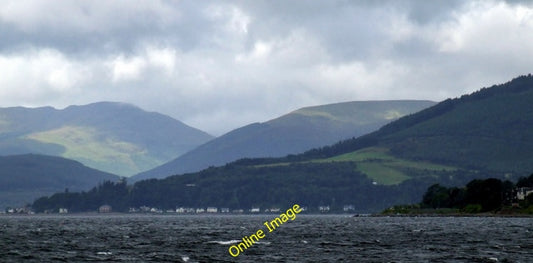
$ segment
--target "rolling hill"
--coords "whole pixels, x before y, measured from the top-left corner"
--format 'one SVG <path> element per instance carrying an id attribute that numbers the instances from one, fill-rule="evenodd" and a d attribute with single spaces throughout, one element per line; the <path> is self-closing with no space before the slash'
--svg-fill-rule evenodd
<path id="1" fill-rule="evenodd" d="M 131 180 L 140 180 L 148 178 L 160 178 L 174 174 L 199 171 L 210 166 L 218 166 L 242 158 L 269 157 L 280 157 L 289 154 L 295 154 L 317 147 L 334 143 L 340 140 L 359 136 L 375 130 L 387 123 L 405 115 L 413 113 L 436 104 L 430 101 L 402 100 L 404 101 L 361 101 L 340 103 L 303 108 L 264 123 L 254 123 L 232 131 L 208 142 L 168 163 L 161 166 L 134 176 Z"/>
<path id="2" fill-rule="evenodd" d="M 247 209 L 251 207 L 287 207 L 295 203 L 309 207 L 310 211 L 318 211 L 317 206 L 330 206 L 332 210 L 342 211 L 344 205 L 353 205 L 356 212 L 377 212 L 393 205 L 420 202 L 423 194 L 430 185 L 437 183 L 448 186 L 462 186 L 474 179 L 495 178 L 515 181 L 519 176 L 527 177 L 533 170 L 533 76 L 527 75 L 516 78 L 504 84 L 492 86 L 458 98 L 449 99 L 416 113 L 401 118 L 386 125 L 374 132 L 352 139 L 348 139 L 329 146 L 313 149 L 297 155 L 290 155 L 279 158 L 246 158 L 218 167 L 210 167 L 199 172 L 136 182 L 129 194 L 129 206 L 145 205 L 163 208 L 214 206 Z M 79 207 L 83 204 L 71 204 Z"/>
<path id="3" fill-rule="evenodd" d="M 347 204 L 354 204 L 359 211 L 378 211 L 392 205 L 406 203 L 417 203 L 428 186 L 437 183 L 453 186 L 461 186 L 473 179 L 496 178 L 515 181 L 530 174 L 533 168 L 533 75 L 521 76 L 501 85 L 495 85 L 458 98 L 449 99 L 416 113 L 403 117 L 384 126 L 376 131 L 360 137 L 341 141 L 333 145 L 314 149 L 298 155 L 290 155 L 280 158 L 247 158 L 219 167 L 215 167 L 191 174 L 173 176 L 157 181 L 142 181 L 135 184 L 134 193 L 138 198 L 137 203 L 145 202 L 150 204 L 207 205 L 213 204 L 234 207 L 285 205 L 295 202 L 311 206 L 330 205 L 338 209 Z M 165 200 L 148 194 L 156 190 Z"/>
<path id="4" fill-rule="evenodd" d="M 419 178 L 427 178 L 439 181 L 439 174 L 449 174 L 457 186 L 466 183 L 465 179 L 459 176 L 466 171 L 477 173 L 479 178 L 483 178 L 489 175 L 505 179 L 511 179 L 529 175 L 533 170 L 533 105 L 533 77 L 528 75 L 516 78 L 507 83 L 482 89 L 471 94 L 452 99 L 448 99 L 436 105 L 388 124 L 376 131 L 358 138 L 344 140 L 333 145 L 311 150 L 300 155 L 274 159 L 251 160 L 247 162 L 261 166 L 285 166 L 296 163 L 354 162 L 357 170 L 381 185 L 396 185 L 409 180 Z"/>
<path id="5" fill-rule="evenodd" d="M 335 145 L 313 150 L 301 155 L 301 159 L 329 158 L 341 154 L 349 154 L 356 155 L 364 149 L 371 151 L 378 148 L 389 155 L 394 157 L 418 162 L 422 161 L 486 172 L 493 172 L 509 175 L 527 176 L 533 169 L 533 97 L 533 78 L 530 74 L 516 78 L 507 83 L 482 89 L 469 95 L 464 95 L 459 98 L 446 100 L 434 106 L 412 115 L 404 117 L 383 127 L 377 131 L 361 137 L 340 142 Z"/>
<path id="6" fill-rule="evenodd" d="M 0 209 L 10 206 L 12 207 L 25 205 L 32 202 L 38 197 L 51 194 L 60 191 L 79 191 L 86 190 L 105 180 L 116 181 L 120 178 L 115 175 L 99 171 L 85 166 L 78 162 L 59 157 L 31 154 L 23 154 L 25 155 L 0 156 Z"/>
<path id="7" fill-rule="evenodd" d="M 72 106 L 59 110 L 50 107 L 32 108 L 17 107 L 5 108 L 0 108 L 0 155 L 7 155 L 31 153 L 58 156 L 76 160 L 90 167 L 122 176 L 129 176 L 165 163 L 213 138 L 206 133 L 188 126 L 181 122 L 170 117 L 158 113 L 148 112 L 129 104 L 109 102 L 100 102 L 81 106 Z"/>

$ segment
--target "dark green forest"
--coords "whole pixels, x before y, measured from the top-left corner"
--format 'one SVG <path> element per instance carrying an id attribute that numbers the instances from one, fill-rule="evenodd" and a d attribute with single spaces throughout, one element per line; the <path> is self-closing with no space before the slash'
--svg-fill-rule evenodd
<path id="1" fill-rule="evenodd" d="M 530 194 L 522 200 L 517 199 L 517 190 L 521 188 L 529 188 L 533 189 L 533 173 L 528 177 L 521 177 L 516 184 L 507 180 L 500 180 L 495 178 L 481 179 L 476 179 L 471 181 L 463 187 L 446 187 L 439 184 L 435 184 L 429 187 L 423 196 L 422 201 L 418 206 L 396 206 L 385 211 L 385 213 L 427 213 L 433 211 L 427 209 L 436 209 L 436 211 L 444 209 L 451 209 L 443 211 L 451 212 L 474 213 L 480 213 L 485 212 L 509 214 L 518 213 L 533 213 L 533 194 Z"/>
<path id="2" fill-rule="evenodd" d="M 243 166 L 239 162 L 220 167 L 210 168 L 195 174 L 177 175 L 162 179 L 151 179 L 138 182 L 129 187 L 124 180 L 118 183 L 106 182 L 87 192 L 73 193 L 64 192 L 40 198 L 33 203 L 33 209 L 38 212 L 55 211 L 60 208 L 67 208 L 73 212 L 96 211 L 99 206 L 105 204 L 111 205 L 114 211 L 125 212 L 131 207 L 149 206 L 164 209 L 174 209 L 178 207 L 227 207 L 233 209 L 248 209 L 252 207 L 287 207 L 295 203 L 308 207 L 311 212 L 319 206 L 328 205 L 334 211 L 341 211 L 344 205 L 353 205 L 357 212 L 376 212 L 395 204 L 419 202 L 426 188 L 434 182 L 434 178 L 418 177 L 396 185 L 375 185 L 367 176 L 356 171 L 355 164 L 351 162 L 290 164 L 285 166 Z M 441 182 L 452 185 L 459 185 L 479 176 L 476 172 L 462 171 L 442 171 L 439 176 Z"/>
<path id="3" fill-rule="evenodd" d="M 70 192 L 67 190 L 61 193 L 57 193 L 49 197 L 42 197 L 33 202 L 32 208 L 38 212 L 48 212 L 46 211 L 57 212 L 61 208 L 66 208 L 74 212 L 97 211 L 100 206 L 105 205 L 109 205 L 121 212 L 125 212 L 127 207 L 129 206 L 129 196 L 130 190 L 125 179 L 118 182 L 106 181 L 93 188 L 87 192 Z"/>

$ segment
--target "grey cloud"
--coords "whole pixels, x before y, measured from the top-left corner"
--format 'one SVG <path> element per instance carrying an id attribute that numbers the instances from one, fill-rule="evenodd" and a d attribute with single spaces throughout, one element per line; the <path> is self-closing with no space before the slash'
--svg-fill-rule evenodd
<path id="1" fill-rule="evenodd" d="M 501 7 L 498 1 L 426 1 L 420 0 L 398 1 L 388 0 L 370 1 L 266 1 L 71 1 L 64 5 L 41 8 L 37 5 L 50 5 L 48 1 L 34 0 L 36 6 L 14 10 L 21 14 L 6 13 L 3 4 L 20 3 L 6 1 L 0 4 L 0 66 L 5 74 L 0 75 L 0 106 L 24 105 L 33 106 L 51 105 L 59 107 L 105 100 L 130 102 L 147 109 L 162 112 L 217 135 L 250 122 L 264 121 L 300 107 L 349 100 L 382 99 L 427 99 L 438 100 L 459 95 L 527 73 L 533 65 L 527 58 L 533 56 L 533 48 L 522 43 L 533 39 L 533 21 L 526 16 L 518 28 L 513 19 L 516 5 L 527 6 L 526 1 L 508 1 L 509 5 Z M 494 40 L 502 36 L 507 40 L 504 44 Z M 49 11 L 50 15 L 42 14 L 41 10 Z"/>
<path id="2" fill-rule="evenodd" d="M 150 42 L 176 46 L 184 50 L 189 50 L 203 44 L 208 36 L 214 32 L 213 25 L 202 15 L 203 7 L 196 1 L 170 1 L 158 2 L 160 6 L 146 9 L 138 8 L 128 8 L 128 4 L 135 7 L 136 2 L 125 1 L 121 6 L 112 1 L 106 2 L 86 2 L 71 15 L 62 17 L 67 10 L 53 8 L 40 10 L 40 12 L 52 12 L 51 16 L 58 16 L 52 19 L 48 16 L 42 15 L 44 21 L 34 20 L 27 18 L 0 18 L 0 34 L 2 38 L 0 46 L 2 52 L 12 52 L 26 47 L 41 48 L 52 48 L 71 55 L 88 54 L 95 56 L 117 52 L 126 53 L 132 53 L 141 43 Z M 107 3 L 115 3 L 107 6 Z"/>
<path id="3" fill-rule="evenodd" d="M 390 47 L 390 31 L 394 31 L 395 20 L 406 16 L 409 23 L 414 23 L 418 26 L 426 26 L 430 24 L 436 24 L 449 18 L 453 12 L 461 8 L 466 3 L 460 0 L 442 1 L 425 1 L 421 0 L 401 1 L 383 0 L 379 1 L 306 1 L 305 6 L 297 1 L 245 1 L 243 5 L 245 9 L 253 14 L 254 19 L 250 26 L 253 39 L 270 38 L 277 36 L 284 36 L 295 30 L 303 29 L 309 32 L 321 42 L 335 61 L 366 60 L 376 56 L 391 55 L 386 53 L 395 47 Z M 421 39 L 416 39 L 417 41 L 411 50 L 406 49 L 407 42 L 398 43 L 398 51 L 415 53 L 419 50 L 429 49 Z"/>
<path id="4" fill-rule="evenodd" d="M 185 52 L 201 48 L 215 48 L 212 38 L 217 32 L 217 21 L 210 21 L 205 16 L 206 5 L 219 2 L 182 1 L 178 2 L 166 1 L 160 2 L 161 7 L 144 10 L 130 9 L 116 4 L 97 8 L 86 4 L 77 11 L 81 17 L 66 16 L 62 22 L 60 18 L 50 21 L 34 22 L 31 29 L 25 30 L 15 23 L 7 21 L 0 21 L 0 35 L 5 36 L 0 44 L 0 48 L 5 52 L 15 50 L 29 46 L 40 48 L 53 48 L 72 55 L 88 54 L 99 55 L 117 52 L 132 53 L 141 43 L 150 42 L 177 47 Z M 249 49 L 256 40 L 288 36 L 292 31 L 302 29 L 313 33 L 328 49 L 331 55 L 338 59 L 363 59 L 380 50 L 375 49 L 383 42 L 388 40 L 381 27 L 387 27 L 387 19 L 402 12 L 408 12 L 409 16 L 418 21 L 425 21 L 442 16 L 457 6 L 459 1 L 402 1 L 400 5 L 395 1 L 306 1 L 304 5 L 299 1 L 242 1 L 234 3 L 253 16 L 250 26 L 249 35 L 246 39 L 246 45 Z M 79 19 L 81 22 L 73 22 L 72 19 Z M 94 26 L 89 23 L 95 23 L 101 26 Z M 62 10 L 51 9 L 57 13 Z"/>
<path id="5" fill-rule="evenodd" d="M 409 18 L 418 23 L 423 24 L 438 22 L 449 18 L 450 14 L 465 4 L 465 1 L 458 0 L 436 1 L 413 0 L 404 2 L 407 6 L 407 11 Z"/>

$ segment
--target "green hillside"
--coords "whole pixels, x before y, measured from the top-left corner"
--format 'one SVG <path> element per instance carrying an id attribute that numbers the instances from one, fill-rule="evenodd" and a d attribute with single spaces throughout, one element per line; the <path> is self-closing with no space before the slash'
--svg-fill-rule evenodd
<path id="1" fill-rule="evenodd" d="M 520 177 L 529 175 L 533 170 L 533 77 L 529 75 L 519 77 L 507 83 L 483 89 L 472 94 L 453 99 L 449 99 L 429 108 L 396 120 L 369 134 L 353 139 L 344 140 L 332 145 L 310 150 L 302 154 L 290 155 L 280 158 L 246 158 L 218 167 L 214 167 L 195 173 L 171 176 L 161 180 L 154 179 L 137 182 L 128 194 L 130 206 L 150 205 L 163 208 L 182 207 L 220 206 L 238 208 L 285 206 L 295 203 L 310 207 L 310 211 L 317 211 L 317 207 L 326 205 L 337 211 L 342 211 L 343 205 L 354 205 L 357 212 L 380 211 L 395 204 L 419 203 L 423 194 L 429 186 L 437 183 L 447 186 L 462 186 L 474 179 L 494 178 L 515 181 Z M 73 206 L 83 210 L 82 202 Z M 43 202 L 42 210 L 51 205 Z"/>
<path id="2" fill-rule="evenodd" d="M 465 170 L 473 171 L 483 177 L 487 174 L 493 174 L 505 178 L 515 178 L 529 175 L 533 169 L 533 83 L 533 77 L 529 75 L 519 77 L 507 83 L 482 89 L 476 92 L 453 99 L 449 99 L 415 114 L 403 117 L 383 127 L 377 131 L 361 137 L 342 141 L 334 145 L 311 150 L 303 154 L 276 159 L 255 160 L 260 165 L 286 165 L 296 162 L 352 161 L 357 163 L 357 170 L 381 184 L 396 184 L 418 177 L 434 177 L 434 172 L 445 171 L 449 172 Z"/>
<path id="3" fill-rule="evenodd" d="M 529 75 L 520 77 L 501 85 L 496 85 L 456 99 L 449 99 L 422 111 L 402 118 L 383 127 L 377 131 L 361 137 L 340 142 L 334 145 L 312 150 L 297 157 L 303 160 L 310 159 L 327 158 L 355 151 L 369 147 L 377 147 L 387 149 L 394 157 L 415 161 L 423 161 L 455 167 L 481 171 L 486 171 L 524 176 L 528 175 L 533 169 L 533 120 L 533 77 Z"/>
<path id="4" fill-rule="evenodd" d="M 329 158 L 315 159 L 307 161 L 270 163 L 262 165 L 253 165 L 258 168 L 263 167 L 288 166 L 293 164 L 322 163 L 350 162 L 355 164 L 355 170 L 371 179 L 375 184 L 386 185 L 396 185 L 410 179 L 416 179 L 417 175 L 423 177 L 427 176 L 436 178 L 439 171 L 452 172 L 458 170 L 458 168 L 428 162 L 403 159 L 391 155 L 387 148 L 370 147 L 356 151 L 338 155 Z"/>
<path id="5" fill-rule="evenodd" d="M 385 148 L 370 147 L 364 149 L 324 159 L 314 160 L 314 162 L 352 162 L 356 163 L 358 171 L 364 174 L 379 184 L 390 185 L 400 184 L 406 180 L 416 178 L 416 175 L 438 177 L 432 174 L 441 171 L 445 171 L 449 172 L 456 171 L 456 167 L 442 165 L 421 161 L 415 161 L 399 158 L 394 156 Z"/>
<path id="6" fill-rule="evenodd" d="M 342 167 L 345 174 L 351 170 L 355 179 L 364 174 L 372 183 L 356 191 L 369 191 L 374 187 L 383 187 L 382 191 L 395 195 L 395 203 L 409 203 L 409 198 L 419 198 L 422 194 L 423 189 L 434 183 L 440 183 L 446 185 L 462 185 L 473 179 L 494 177 L 506 180 L 515 180 L 521 176 L 526 176 L 533 171 L 533 147 L 529 147 L 533 141 L 533 77 L 529 75 L 517 78 L 507 83 L 483 89 L 472 94 L 444 101 L 432 107 L 404 117 L 387 125 L 376 131 L 358 138 L 345 140 L 333 145 L 311 150 L 299 155 L 291 155 L 281 158 L 243 159 L 210 172 L 205 171 L 197 174 L 173 177 L 167 180 L 182 180 L 190 183 L 208 180 L 213 184 L 224 184 L 227 176 L 231 176 L 223 171 L 231 168 L 253 177 L 266 173 L 272 174 L 272 178 L 262 178 L 277 187 L 295 187 L 290 174 L 308 175 L 307 179 L 297 183 L 300 193 L 305 196 L 309 196 L 308 189 L 300 187 L 304 185 L 312 189 L 319 186 L 308 183 L 321 176 L 331 179 L 327 184 L 336 189 L 340 189 L 344 183 L 335 179 L 335 175 L 325 169 L 319 169 L 315 165 L 326 165 L 333 171 Z M 235 186 L 225 185 L 236 191 L 242 184 L 235 181 Z M 375 194 L 372 198 L 389 200 L 383 196 Z M 205 174 L 217 173 L 220 178 L 209 177 Z M 313 196 L 323 196 L 324 190 L 319 193 L 315 192 Z M 285 180 L 274 180 L 278 174 Z M 152 187 L 157 188 L 158 182 L 152 182 Z M 340 196 L 334 198 L 339 201 Z"/>
<path id="7" fill-rule="evenodd" d="M 38 142 L 59 145 L 65 148 L 61 155 L 63 157 L 80 161 L 91 167 L 97 167 L 102 170 L 114 172 L 123 175 L 131 175 L 141 170 L 148 169 L 161 164 L 161 160 L 148 154 L 147 150 L 142 148 L 138 145 L 108 136 L 92 127 L 68 126 L 64 126 L 57 129 L 34 133 L 28 135 L 23 138 L 34 140 Z"/>
<path id="8" fill-rule="evenodd" d="M 30 154 L 24 155 L 0 156 L 0 209 L 10 206 L 20 206 L 31 203 L 38 197 L 60 191 L 63 192 L 66 188 L 70 191 L 76 191 L 87 190 L 91 187 L 105 180 L 117 181 L 119 177 L 114 175 L 89 168 L 78 162 L 58 157 Z"/>
<path id="9" fill-rule="evenodd" d="M 416 112 L 435 104 L 434 102 L 426 101 L 405 100 L 403 101 L 362 101 L 339 103 L 303 108 L 264 123 L 256 123 L 234 130 L 207 143 L 185 154 L 166 164 L 135 176 L 132 180 L 139 180 L 149 178 L 160 178 L 174 174 L 199 171 L 208 167 L 222 165 L 241 158 L 272 157 L 280 157 L 290 154 L 297 154 L 313 148 L 334 143 L 340 140 L 359 136 L 376 130 L 380 127 L 402 116 Z"/>
<path id="10" fill-rule="evenodd" d="M 36 108 L 0 108 L 0 153 L 4 155 L 34 153 L 59 156 L 79 161 L 86 165 L 94 168 L 123 176 L 129 176 L 155 167 L 162 164 L 211 139 L 210 135 L 186 125 L 165 115 L 145 111 L 132 105 L 120 103 L 101 102 L 82 106 L 71 106 L 61 110 L 57 110 L 50 107 Z"/>

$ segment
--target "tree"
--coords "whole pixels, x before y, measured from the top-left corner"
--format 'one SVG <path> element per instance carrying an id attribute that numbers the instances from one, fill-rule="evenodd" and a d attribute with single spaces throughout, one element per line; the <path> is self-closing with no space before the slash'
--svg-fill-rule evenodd
<path id="1" fill-rule="evenodd" d="M 533 187 L 533 174 L 532 174 L 528 177 L 521 177 L 518 181 L 516 186 L 519 187 Z"/>
<path id="2" fill-rule="evenodd" d="M 448 207 L 449 203 L 449 196 L 448 189 L 445 187 L 439 185 L 439 184 L 435 184 L 431 186 L 430 186 L 426 192 L 423 197 L 423 205 L 434 208 L 439 208 Z"/>
<path id="3" fill-rule="evenodd" d="M 474 180 L 467 184 L 466 191 L 466 202 L 469 204 L 478 204 L 482 206 L 482 212 L 494 210 L 498 208 L 502 205 L 503 192 L 502 181 L 498 179 L 490 178 L 485 180 Z"/>

